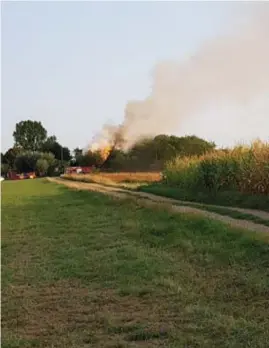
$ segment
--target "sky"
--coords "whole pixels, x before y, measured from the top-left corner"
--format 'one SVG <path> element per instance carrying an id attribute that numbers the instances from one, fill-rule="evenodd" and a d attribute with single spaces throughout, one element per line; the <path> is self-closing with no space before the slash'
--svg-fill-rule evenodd
<path id="1" fill-rule="evenodd" d="M 122 122 L 126 103 L 134 99 L 144 99 L 150 92 L 152 80 L 151 75 L 156 64 L 164 60 L 182 60 L 196 52 L 203 43 L 224 33 L 230 26 L 232 19 L 243 18 L 243 13 L 249 13 L 251 4 L 240 2 L 80 2 L 12 2 L 1 2 L 1 65 L 2 71 L 1 108 L 2 134 L 1 138 L 2 152 L 13 145 L 13 132 L 18 121 L 29 119 L 41 121 L 49 135 L 55 135 L 60 143 L 72 149 L 76 147 L 84 148 L 90 143 L 92 138 L 102 127 L 104 123 L 111 122 L 115 124 Z M 215 106 L 212 110 L 204 110 L 198 115 L 192 115 L 174 130 L 175 135 L 194 134 L 213 141 L 221 146 L 230 146 L 239 141 L 249 141 L 255 138 L 268 139 L 269 119 L 269 104 L 261 102 L 250 107 L 252 113 L 261 115 L 258 123 L 256 116 L 248 127 L 237 121 L 234 113 L 228 108 Z M 221 125 L 212 118 L 217 113 L 226 120 Z"/>

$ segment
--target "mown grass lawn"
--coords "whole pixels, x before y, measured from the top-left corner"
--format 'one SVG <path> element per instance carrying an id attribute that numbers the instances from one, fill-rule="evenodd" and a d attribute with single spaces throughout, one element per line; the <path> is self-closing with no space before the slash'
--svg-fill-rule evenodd
<path id="1" fill-rule="evenodd" d="M 199 217 L 171 213 L 162 209 L 153 209 L 142 207 L 131 201 L 119 201 L 100 194 L 71 190 L 43 180 L 2 182 L 2 348 L 25 347 L 192 347 L 267 347 L 269 339 L 269 248 L 267 244 L 248 233 L 232 229 L 218 222 Z"/>

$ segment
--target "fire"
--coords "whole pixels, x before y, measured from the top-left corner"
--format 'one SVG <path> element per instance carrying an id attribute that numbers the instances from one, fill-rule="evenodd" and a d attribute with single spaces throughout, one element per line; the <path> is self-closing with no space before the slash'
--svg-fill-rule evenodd
<path id="1" fill-rule="evenodd" d="M 108 157 L 113 147 L 107 144 L 93 143 L 90 147 L 90 151 L 95 152 L 99 152 L 103 161 L 105 161 Z"/>
<path id="2" fill-rule="evenodd" d="M 90 152 L 98 152 L 101 156 L 101 157 L 104 163 L 108 157 L 113 149 L 121 149 L 123 148 L 124 140 L 123 133 L 124 130 L 122 126 L 116 126 L 106 125 L 99 134 L 96 135 L 94 139 L 95 141 L 92 142 L 89 148 Z"/>
<path id="3" fill-rule="evenodd" d="M 102 158 L 104 161 L 107 159 L 112 149 L 111 146 L 108 146 L 104 147 L 99 150 Z"/>

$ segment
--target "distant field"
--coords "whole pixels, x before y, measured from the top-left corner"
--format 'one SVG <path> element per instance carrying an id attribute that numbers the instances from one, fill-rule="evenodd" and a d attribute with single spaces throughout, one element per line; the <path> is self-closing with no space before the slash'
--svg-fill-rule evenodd
<path id="1" fill-rule="evenodd" d="M 85 174 L 73 174 L 69 175 L 67 174 L 62 176 L 62 177 L 70 180 L 86 182 L 91 183 L 96 183 L 106 185 L 117 186 L 126 188 L 131 189 L 135 189 L 143 185 L 149 184 L 153 184 L 161 181 L 162 177 L 162 173 L 152 172 L 139 172 L 133 173 L 135 172 L 126 173 L 128 172 L 114 173 L 105 173 L 101 173 Z"/>
<path id="2" fill-rule="evenodd" d="M 96 193 L 70 190 L 43 180 L 2 182 L 2 348 L 26 347 L 179 347 L 266 347 L 269 339 L 268 298 L 269 245 L 237 229 L 232 229 L 221 223 L 192 215 L 173 214 L 162 209 L 145 208 L 132 201 L 121 201 Z"/>
<path id="3" fill-rule="evenodd" d="M 117 173 L 102 173 L 101 175 L 105 178 L 109 179 L 116 182 L 156 182 L 160 181 L 162 177 L 161 173 L 155 172 L 119 172 Z"/>
<path id="4" fill-rule="evenodd" d="M 73 177 L 83 178 L 83 179 L 87 180 L 87 178 L 90 180 L 101 180 L 101 178 L 109 180 L 116 183 L 129 182 L 156 182 L 161 181 L 162 177 L 161 173 L 157 172 L 121 172 L 107 173 L 103 172 L 99 174 L 77 174 L 79 175 L 72 174 Z"/>

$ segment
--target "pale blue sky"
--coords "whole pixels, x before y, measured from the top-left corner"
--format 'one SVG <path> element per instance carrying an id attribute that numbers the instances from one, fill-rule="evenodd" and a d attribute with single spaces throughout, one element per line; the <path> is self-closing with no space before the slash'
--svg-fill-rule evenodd
<path id="1" fill-rule="evenodd" d="M 242 4 L 231 2 L 4 2 L 2 6 L 2 151 L 13 145 L 12 133 L 16 122 L 29 118 L 41 121 L 51 135 L 55 134 L 60 142 L 72 149 L 78 146 L 84 147 L 90 142 L 91 138 L 104 122 L 109 121 L 117 123 L 122 121 L 126 102 L 131 99 L 144 99 L 150 90 L 150 74 L 156 63 L 164 59 L 180 59 L 194 52 L 204 41 L 216 36 L 228 27 L 230 19 Z M 202 134 L 219 143 L 225 141 L 217 134 L 211 131 Z M 194 120 L 187 127 L 189 132 L 200 133 Z M 183 134 L 185 129 L 175 129 L 176 134 Z"/>

